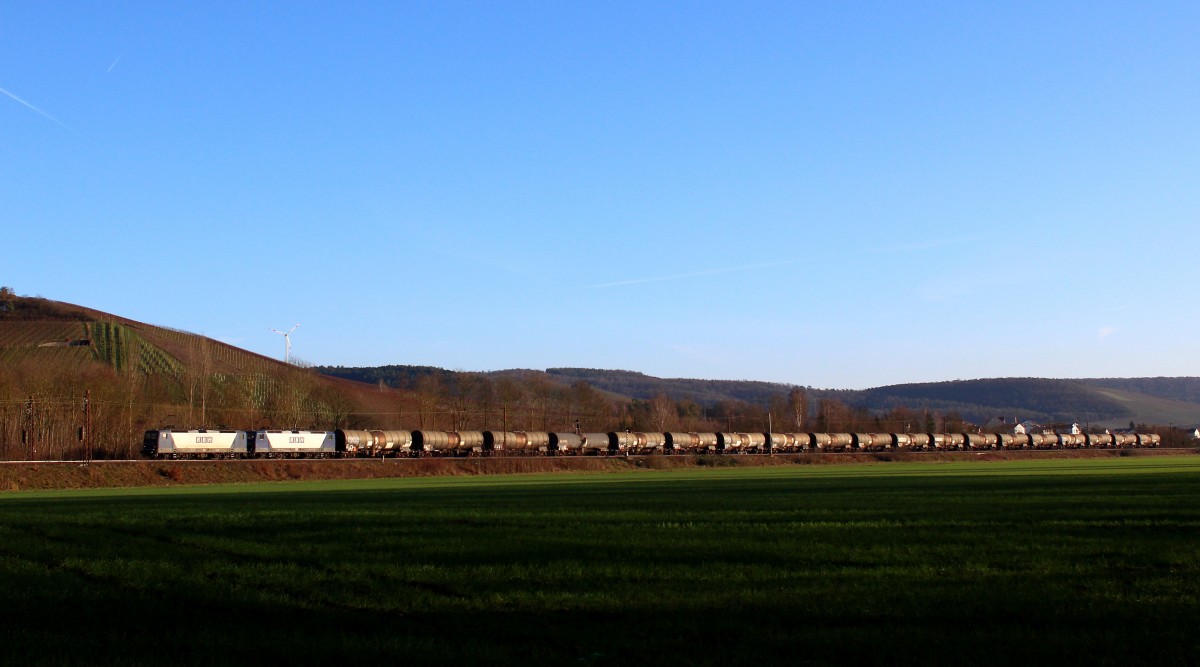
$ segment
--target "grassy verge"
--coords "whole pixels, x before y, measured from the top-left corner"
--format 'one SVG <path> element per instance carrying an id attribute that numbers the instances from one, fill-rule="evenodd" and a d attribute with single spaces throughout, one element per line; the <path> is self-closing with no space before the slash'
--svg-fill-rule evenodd
<path id="1" fill-rule="evenodd" d="M 623 473 L 309 482 L 295 484 L 31 493 L 0 498 L 0 589 L 7 593 L 0 617 L 5 655 L 13 663 L 183 663 L 479 662 L 517 664 L 827 664 L 863 660 L 878 663 L 1195 663 L 1200 657 L 1195 625 L 1200 603 L 1200 459 L 1151 457 L 1064 461 L 664 470 Z"/>
<path id="2" fill-rule="evenodd" d="M 1029 461 L 1060 459 L 1179 456 L 1181 450 L 1141 449 L 1133 450 L 1059 450 L 1051 451 L 821 454 L 782 454 L 778 455 L 601 457 L 583 456 L 551 457 L 542 456 L 506 457 L 364 459 L 331 461 L 289 460 L 209 461 L 202 460 L 100 461 L 87 465 L 76 463 L 5 463 L 0 466 L 0 494 L 35 490 L 184 485 L 410 477 L 500 475 L 576 472 L 616 472 L 651 469 L 792 466 L 814 466 L 908 462 L 944 463 L 969 461 L 983 464 L 1009 460 Z"/>

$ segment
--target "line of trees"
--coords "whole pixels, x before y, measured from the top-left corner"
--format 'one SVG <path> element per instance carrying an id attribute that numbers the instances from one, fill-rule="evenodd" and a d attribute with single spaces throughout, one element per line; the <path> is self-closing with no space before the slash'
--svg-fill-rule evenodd
<path id="1" fill-rule="evenodd" d="M 631 402 L 612 397 L 581 381 L 563 387 L 543 375 L 492 378 L 476 373 L 430 374 L 419 381 L 415 390 L 396 390 L 381 384 L 371 391 L 359 385 L 343 386 L 310 370 L 282 367 L 273 372 L 244 373 L 217 372 L 206 339 L 196 337 L 169 372 L 147 372 L 141 356 L 150 348 L 131 344 L 119 355 L 98 353 L 96 348 L 67 348 L 2 360 L 6 372 L 0 378 L 0 458 L 11 460 L 80 459 L 88 449 L 96 459 L 136 457 L 145 430 L 160 428 L 381 428 L 469 430 L 604 431 L 614 430 L 685 431 L 804 429 L 807 423 L 807 397 L 801 389 L 777 398 L 769 407 L 729 400 L 706 407 L 689 400 L 674 400 L 664 395 Z M 86 415 L 83 397 L 90 396 Z"/>
<path id="2" fill-rule="evenodd" d="M 390 428 L 446 430 L 631 431 L 900 431 L 962 430 L 968 427 L 957 416 L 916 412 L 898 407 L 881 416 L 834 399 L 822 399 L 813 407 L 802 387 L 772 397 L 766 406 L 728 399 L 705 407 L 690 399 L 675 400 L 662 393 L 652 399 L 625 401 L 606 394 L 579 380 L 566 387 L 537 372 L 523 377 L 491 377 L 478 373 L 431 373 L 419 377 L 414 390 L 395 390 L 380 382 L 375 391 L 364 391 L 360 385 L 343 386 L 310 370 L 282 367 L 272 372 L 243 373 L 216 372 L 210 341 L 194 336 L 168 372 L 152 372 L 142 356 L 154 352 L 148 345 L 126 344 L 119 354 L 97 348 L 64 349 L 6 361 L 6 372 L 0 380 L 0 457 L 7 459 L 77 459 L 88 447 L 96 458 L 136 456 L 144 430 L 156 428 Z M 90 432 L 84 433 L 84 397 L 90 390 Z"/>
<path id="3" fill-rule="evenodd" d="M 120 370 L 109 365 L 84 363 L 66 353 L 5 362 L 5 372 L 0 378 L 0 458 L 8 460 L 81 459 L 90 448 L 93 458 L 135 458 L 145 430 L 159 428 L 300 428 L 304 429 L 375 428 L 454 430 L 594 431 L 883 432 L 965 432 L 980 428 L 951 413 L 895 407 L 885 413 L 877 413 L 831 398 L 822 398 L 811 406 L 808 393 L 800 387 L 772 397 L 766 406 L 728 399 L 706 407 L 688 399 L 676 400 L 664 395 L 629 401 L 606 395 L 581 380 L 564 387 L 541 375 L 493 378 L 478 373 L 431 374 L 421 379 L 414 390 L 396 390 L 381 383 L 371 390 L 358 385 L 339 386 L 337 381 L 303 369 L 283 368 L 274 373 L 231 374 L 211 372 L 212 364 L 204 362 L 204 343 L 197 343 L 182 367 L 188 369 L 174 377 L 141 372 L 135 362 Z M 1138 430 L 1159 432 L 1170 446 L 1188 444 L 1184 434 L 1141 426 Z M 992 424 L 992 430 L 1008 430 L 1008 426 Z M 85 414 L 84 396 L 91 395 Z"/>
<path id="4" fill-rule="evenodd" d="M 120 369 L 96 362 L 89 347 L 44 351 L 18 358 L 0 358 L 4 371 L 0 376 L 0 458 L 7 460 L 80 459 L 89 448 L 95 458 L 128 458 L 138 453 L 145 430 L 167 426 L 178 428 L 339 428 L 347 426 L 358 406 L 314 372 L 285 368 L 274 371 L 237 374 L 214 372 L 202 359 L 179 365 L 184 370 L 174 375 L 141 372 L 135 360 Z M 89 397 L 85 415 L 84 398 Z M 83 428 L 90 421 L 90 431 Z"/>

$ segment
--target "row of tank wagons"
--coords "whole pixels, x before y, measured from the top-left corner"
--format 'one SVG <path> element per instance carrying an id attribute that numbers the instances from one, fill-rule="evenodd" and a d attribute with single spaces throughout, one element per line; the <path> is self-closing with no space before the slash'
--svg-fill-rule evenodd
<path id="1" fill-rule="evenodd" d="M 767 453 L 1003 450 L 1156 447 L 1162 443 L 1158 434 L 1111 433 L 1095 434 L 1050 433 L 1032 434 L 928 433 L 775 433 L 619 432 L 597 433 L 550 432 L 390 430 L 280 431 L 202 430 L 180 431 L 165 429 L 146 432 L 143 453 L 156 458 L 266 457 L 271 458 L 357 456 L 463 456 L 493 454 L 596 455 L 674 453 Z"/>

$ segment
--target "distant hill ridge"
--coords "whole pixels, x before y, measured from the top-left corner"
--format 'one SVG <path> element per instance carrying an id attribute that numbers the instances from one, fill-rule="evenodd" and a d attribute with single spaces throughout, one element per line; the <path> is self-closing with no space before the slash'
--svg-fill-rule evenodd
<path id="1" fill-rule="evenodd" d="M 681 378 L 663 379 L 632 371 L 573 368 L 549 368 L 546 372 L 549 376 L 567 384 L 584 381 L 600 389 L 634 398 L 649 399 L 659 394 L 665 394 L 674 399 L 689 399 L 704 406 L 727 400 L 736 400 L 765 405 L 774 396 L 785 394 L 792 389 L 794 385 L 748 380 L 714 380 Z"/>
<path id="2" fill-rule="evenodd" d="M 1109 427 L 1128 426 L 1128 422 L 1183 425 L 1200 424 L 1200 377 L 1083 379 L 999 378 L 894 385 L 862 390 L 817 389 L 805 386 L 813 410 L 821 399 L 834 399 L 878 413 L 902 406 L 912 409 L 957 413 L 969 421 L 982 424 L 996 418 L 1052 423 L 1077 422 Z M 708 407 L 723 401 L 740 401 L 767 406 L 773 397 L 787 394 L 795 385 L 759 381 L 659 378 L 635 371 L 575 368 L 551 368 L 544 371 L 507 370 L 482 373 L 489 377 L 541 375 L 563 386 L 582 381 L 609 394 L 631 399 L 648 400 L 663 394 L 675 400 L 687 399 Z M 432 367 L 397 365 L 365 368 L 317 367 L 321 373 L 372 383 L 381 382 L 401 389 L 414 389 L 419 378 L 434 375 L 450 380 L 456 373 Z"/>

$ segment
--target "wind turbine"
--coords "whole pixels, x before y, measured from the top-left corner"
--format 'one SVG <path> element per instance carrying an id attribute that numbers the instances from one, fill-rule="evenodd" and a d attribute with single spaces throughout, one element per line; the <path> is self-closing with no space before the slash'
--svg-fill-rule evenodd
<path id="1" fill-rule="evenodd" d="M 272 328 L 270 330 L 285 337 L 285 363 L 290 363 L 290 334 L 301 325 L 296 324 L 289 331 L 285 332 Z"/>

